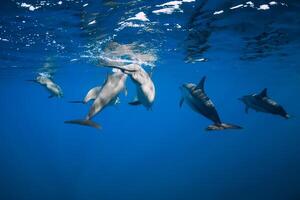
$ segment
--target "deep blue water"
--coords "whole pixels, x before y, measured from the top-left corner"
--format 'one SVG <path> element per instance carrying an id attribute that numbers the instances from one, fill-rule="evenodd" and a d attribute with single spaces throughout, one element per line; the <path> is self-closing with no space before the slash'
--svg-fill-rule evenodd
<path id="1" fill-rule="evenodd" d="M 296 200 L 300 199 L 300 150 L 299 146 L 300 110 L 300 70 L 299 66 L 300 46 L 300 2 L 295 0 L 281 1 L 208 1 L 202 0 L 190 1 L 176 1 L 171 5 L 161 5 L 169 1 L 109 1 L 64 0 L 60 1 L 27 1 L 7 0 L 1 2 L 0 13 L 0 126 L 0 200 L 38 200 L 42 199 L 103 200 L 176 200 Z M 142 106 L 131 106 L 127 104 L 134 98 L 136 91 L 131 80 L 127 79 L 128 97 L 121 93 L 119 105 L 107 107 L 92 120 L 102 125 L 102 130 L 63 123 L 65 120 L 85 118 L 91 104 L 85 105 L 71 104 L 67 101 L 82 99 L 90 88 L 102 84 L 111 70 L 98 65 L 99 55 L 109 56 L 113 53 L 106 49 L 112 42 L 125 46 L 129 44 L 135 47 L 135 54 L 141 53 L 156 58 L 150 63 L 145 63 L 143 59 L 139 60 L 148 72 L 152 71 L 152 78 L 156 88 L 156 97 L 152 109 L 148 110 Z M 188 82 L 197 83 L 206 74 L 205 91 L 214 103 L 223 121 L 240 125 L 244 129 L 208 132 L 204 129 L 212 122 L 191 110 L 186 104 L 179 108 L 180 93 L 179 86 Z M 250 111 L 246 115 L 244 105 L 237 99 L 243 95 L 260 92 L 264 88 L 268 88 L 269 95 L 284 107 L 292 117 L 287 120 L 275 115 Z M 26 81 L 35 78 L 40 72 L 49 74 L 62 89 L 65 95 L 61 98 L 48 98 L 49 93 L 40 85 Z M 131 19 L 141 12 L 145 18 Z"/>

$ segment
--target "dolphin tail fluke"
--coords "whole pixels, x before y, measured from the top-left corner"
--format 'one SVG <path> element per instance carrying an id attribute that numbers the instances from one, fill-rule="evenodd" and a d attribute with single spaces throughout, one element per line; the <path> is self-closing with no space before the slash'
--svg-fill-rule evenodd
<path id="1" fill-rule="evenodd" d="M 237 125 L 222 123 L 220 124 L 215 124 L 211 125 L 206 128 L 207 131 L 221 130 L 230 129 L 242 129 L 242 127 Z"/>
<path id="2" fill-rule="evenodd" d="M 80 120 L 69 120 L 64 122 L 64 123 L 71 124 L 76 124 L 85 126 L 89 126 L 97 129 L 100 129 L 101 127 L 100 125 L 90 120 L 82 120 L 78 119 Z"/>

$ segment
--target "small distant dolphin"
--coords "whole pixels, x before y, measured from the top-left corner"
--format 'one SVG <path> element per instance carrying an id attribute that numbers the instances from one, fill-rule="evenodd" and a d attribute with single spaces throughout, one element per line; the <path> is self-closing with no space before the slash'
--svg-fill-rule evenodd
<path id="1" fill-rule="evenodd" d="M 51 94 L 48 98 L 57 97 L 62 97 L 63 95 L 62 88 L 61 90 L 60 86 L 53 82 L 53 81 L 50 76 L 43 73 L 39 73 L 35 80 L 28 80 L 34 82 L 35 82 L 42 85 L 46 87 L 47 89 Z"/>
<path id="2" fill-rule="evenodd" d="M 126 74 L 128 74 L 133 82 L 136 86 L 137 91 L 137 95 L 135 99 L 131 102 L 128 104 L 133 105 L 138 105 L 142 104 L 143 105 L 148 109 L 152 107 L 155 97 L 155 87 L 153 82 L 150 76 L 140 65 L 136 64 L 131 64 L 120 67 L 121 66 L 114 66 L 102 65 L 105 67 L 115 68 L 120 70 Z"/>
<path id="3" fill-rule="evenodd" d="M 182 107 L 183 102 L 186 101 L 187 103 L 194 111 L 199 113 L 214 122 L 214 124 L 207 127 L 206 130 L 211 131 L 209 130 L 214 130 L 235 129 L 242 129 L 242 127 L 235 125 L 222 123 L 220 119 L 216 109 L 213 103 L 210 99 L 206 94 L 204 90 L 204 85 L 206 77 L 204 76 L 201 80 L 198 85 L 192 84 L 194 83 L 183 84 L 180 88 L 182 93 L 182 97 L 180 101 L 180 107 Z"/>
<path id="4" fill-rule="evenodd" d="M 118 96 L 121 91 L 125 89 L 125 84 L 127 77 L 127 75 L 121 72 L 116 72 L 108 76 L 105 82 L 101 88 L 94 88 L 88 92 L 88 93 L 84 101 L 88 101 L 94 99 L 94 101 L 86 118 L 84 119 L 65 121 L 65 123 L 76 124 L 94 127 L 95 128 L 100 128 L 100 125 L 90 120 L 94 117 L 94 116 L 100 112 L 108 105 L 116 103 L 118 100 Z"/>
<path id="5" fill-rule="evenodd" d="M 269 113 L 275 115 L 279 115 L 285 118 L 285 119 L 289 119 L 290 117 L 283 107 L 269 97 L 268 96 L 267 92 L 267 88 L 265 88 L 258 94 L 253 94 L 244 96 L 238 99 L 240 100 L 246 105 L 245 110 L 245 111 L 247 114 L 250 107 L 258 112 L 260 112 Z"/>

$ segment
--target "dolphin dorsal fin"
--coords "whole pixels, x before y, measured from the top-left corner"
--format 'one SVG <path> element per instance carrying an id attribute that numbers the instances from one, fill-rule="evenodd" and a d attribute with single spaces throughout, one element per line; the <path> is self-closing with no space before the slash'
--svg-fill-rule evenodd
<path id="1" fill-rule="evenodd" d="M 200 89 L 204 91 L 204 86 L 206 78 L 206 76 L 204 76 L 200 81 L 196 87 L 196 89 Z"/>
<path id="2" fill-rule="evenodd" d="M 267 88 L 264 88 L 259 94 L 260 97 L 267 97 Z"/>

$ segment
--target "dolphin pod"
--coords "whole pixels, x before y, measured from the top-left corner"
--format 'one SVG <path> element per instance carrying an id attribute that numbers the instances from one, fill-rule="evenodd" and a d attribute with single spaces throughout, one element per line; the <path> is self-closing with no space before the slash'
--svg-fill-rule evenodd
<path id="1" fill-rule="evenodd" d="M 144 105 L 147 109 L 151 108 L 155 98 L 155 88 L 150 76 L 148 74 L 142 67 L 135 64 L 131 64 L 120 67 L 121 66 L 104 66 L 119 70 L 108 76 L 104 84 L 90 89 L 83 100 L 79 101 L 71 101 L 71 103 L 81 103 L 86 104 L 90 101 L 94 100 L 89 112 L 85 119 L 81 120 L 73 120 L 65 121 L 65 123 L 76 124 L 97 128 L 101 127 L 96 123 L 90 120 L 108 105 L 116 105 L 119 101 L 118 96 L 121 91 L 126 89 L 125 83 L 128 75 L 135 84 L 137 91 L 137 96 L 134 101 L 128 103 L 131 105 Z M 179 105 L 181 108 L 184 102 L 189 105 L 192 110 L 202 115 L 213 122 L 213 124 L 208 126 L 205 130 L 210 131 L 232 129 L 242 129 L 242 126 L 222 122 L 216 109 L 211 99 L 207 95 L 204 87 L 206 76 L 204 76 L 197 85 L 193 83 L 184 83 L 180 88 L 182 96 Z M 287 119 L 289 118 L 289 116 L 282 106 L 267 96 L 267 91 L 265 88 L 261 93 L 257 94 L 243 96 L 240 100 L 245 103 L 247 113 L 249 108 L 251 108 L 257 111 L 279 115 Z"/>
<path id="2" fill-rule="evenodd" d="M 113 73 L 108 75 L 105 81 L 101 86 L 97 86 L 90 89 L 82 100 L 74 101 L 70 101 L 70 103 L 79 103 L 86 104 L 91 101 L 95 101 L 92 104 L 88 113 L 84 119 L 68 120 L 64 123 L 88 126 L 98 129 L 102 127 L 91 119 L 108 106 L 120 103 L 119 96 L 120 93 L 123 89 L 127 94 L 126 85 L 128 75 L 136 87 L 136 96 L 133 101 L 129 102 L 129 105 L 142 105 L 149 110 L 151 109 L 155 99 L 155 86 L 149 74 L 138 64 L 135 63 L 124 65 L 113 63 L 102 64 L 103 67 L 113 68 Z M 242 126 L 222 122 L 216 109 L 212 101 L 207 95 L 204 87 L 206 76 L 204 76 L 197 85 L 193 83 L 185 83 L 180 86 L 181 93 L 181 97 L 179 105 L 181 108 L 184 102 L 194 111 L 202 115 L 213 122 L 213 124 L 208 126 L 206 131 L 233 129 L 242 129 Z M 282 106 L 274 100 L 268 96 L 266 87 L 259 93 L 242 96 L 239 100 L 245 104 L 245 112 L 248 113 L 250 109 L 260 112 L 278 115 L 286 119 L 290 119 L 290 116 Z M 41 73 L 33 80 L 29 80 L 37 83 L 45 87 L 51 94 L 48 98 L 57 97 L 62 97 L 63 95 L 62 89 L 52 79 L 51 75 L 47 73 Z"/>

